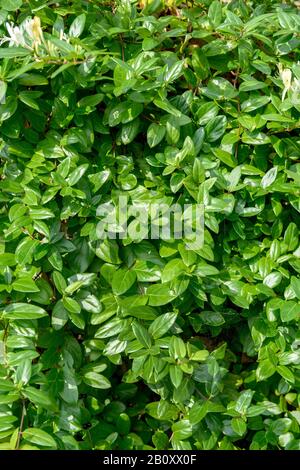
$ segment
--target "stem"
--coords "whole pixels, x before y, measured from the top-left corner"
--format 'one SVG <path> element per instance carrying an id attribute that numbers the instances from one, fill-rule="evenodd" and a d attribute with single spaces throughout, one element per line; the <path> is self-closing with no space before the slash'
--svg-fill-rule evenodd
<path id="1" fill-rule="evenodd" d="M 5 323 L 5 320 L 4 322 L 4 330 L 2 339 L 3 343 L 3 353 L 5 365 L 6 368 L 8 368 L 7 353 L 7 349 L 6 342 L 8 334 L 9 326 L 9 322 Z"/>
<path id="2" fill-rule="evenodd" d="M 18 432 L 18 437 L 16 445 L 16 450 L 20 449 L 19 448 L 22 435 L 23 426 L 24 424 L 24 419 L 26 414 L 26 410 L 25 401 L 23 398 L 22 403 L 22 413 L 21 417 L 19 433 Z"/>
<path id="3" fill-rule="evenodd" d="M 121 50 L 123 63 L 125 60 L 125 56 L 124 45 L 123 38 L 123 34 L 121 34 L 119 35 L 121 46 Z"/>

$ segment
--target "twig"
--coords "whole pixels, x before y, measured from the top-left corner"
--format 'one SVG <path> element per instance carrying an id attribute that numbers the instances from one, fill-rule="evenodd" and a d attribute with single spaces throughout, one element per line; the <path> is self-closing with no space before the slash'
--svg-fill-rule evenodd
<path id="1" fill-rule="evenodd" d="M 18 437 L 16 445 L 16 450 L 20 449 L 19 448 L 22 435 L 23 426 L 24 424 L 24 419 L 26 414 L 26 410 L 25 401 L 23 398 L 22 403 L 22 413 L 21 418 L 19 431 L 18 433 Z"/>
<path id="2" fill-rule="evenodd" d="M 7 347 L 6 342 L 8 334 L 9 326 L 9 322 L 7 322 L 4 327 L 4 331 L 2 340 L 3 342 L 3 353 L 5 365 L 5 367 L 8 367 L 7 352 Z"/>

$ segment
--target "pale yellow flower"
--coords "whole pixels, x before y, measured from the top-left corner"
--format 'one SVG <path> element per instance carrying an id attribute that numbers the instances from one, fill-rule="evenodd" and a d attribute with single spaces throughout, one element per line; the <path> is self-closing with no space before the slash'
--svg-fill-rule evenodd
<path id="1" fill-rule="evenodd" d="M 43 32 L 41 26 L 41 22 L 39 17 L 35 16 L 33 19 L 29 19 L 25 20 L 24 24 L 24 28 L 26 32 L 30 38 L 32 42 L 32 47 L 36 49 L 37 49 L 40 44 L 42 43 L 43 39 Z"/>

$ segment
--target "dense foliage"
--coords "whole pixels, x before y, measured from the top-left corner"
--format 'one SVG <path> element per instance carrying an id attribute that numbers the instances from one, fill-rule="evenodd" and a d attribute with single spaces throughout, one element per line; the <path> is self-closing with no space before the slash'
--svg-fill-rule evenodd
<path id="1" fill-rule="evenodd" d="M 297 2 L 211 1 L 90 1 L 2 0 L 0 14 L 0 156 L 1 160 L 0 267 L 0 449 L 300 449 L 300 332 L 300 248 L 299 244 L 300 178 L 300 62 L 300 17 Z M 202 203 L 205 209 L 204 246 L 188 251 L 185 240 L 97 239 L 97 207 L 104 202 L 117 202 L 120 195 L 126 195 L 131 202 Z"/>

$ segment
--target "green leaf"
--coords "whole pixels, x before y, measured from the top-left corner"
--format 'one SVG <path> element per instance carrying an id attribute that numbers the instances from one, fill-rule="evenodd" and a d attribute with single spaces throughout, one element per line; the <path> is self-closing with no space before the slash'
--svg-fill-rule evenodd
<path id="1" fill-rule="evenodd" d="M 84 317 L 77 313 L 68 311 L 68 315 L 71 321 L 76 327 L 80 329 L 84 329 L 85 327 L 85 321 Z"/>
<path id="2" fill-rule="evenodd" d="M 42 308 L 35 305 L 28 304 L 22 303 L 13 303 L 3 308 L 2 313 L 3 318 L 10 320 L 25 320 L 38 319 L 48 315 L 46 311 Z"/>
<path id="3" fill-rule="evenodd" d="M 153 443 L 156 449 L 159 450 L 164 450 L 168 448 L 169 444 L 169 439 L 167 435 L 167 434 L 160 430 L 157 430 L 154 434 L 152 438 Z"/>
<path id="4" fill-rule="evenodd" d="M 282 280 L 282 276 L 280 272 L 275 272 L 271 273 L 265 277 L 263 283 L 267 286 L 271 288 L 273 288 L 280 284 L 281 280 Z"/>
<path id="5" fill-rule="evenodd" d="M 291 279 L 291 286 L 297 298 L 300 300 L 300 279 L 294 276 L 292 276 Z"/>
<path id="6" fill-rule="evenodd" d="M 251 403 L 254 393 L 254 391 L 252 390 L 246 390 L 242 392 L 241 392 L 236 402 L 235 406 L 235 410 L 239 413 L 243 415 L 246 413 Z"/>
<path id="7" fill-rule="evenodd" d="M 16 382 L 19 384 L 26 385 L 29 381 L 31 377 L 32 373 L 32 371 L 31 360 L 27 359 L 19 365 L 16 371 Z"/>
<path id="8" fill-rule="evenodd" d="M 165 284 L 155 284 L 149 287 L 148 287 L 147 291 L 148 301 L 150 306 L 157 306 L 164 305 L 170 302 L 174 299 L 175 299 L 177 295 L 176 295 L 175 291 L 173 291 L 167 283 Z"/>
<path id="9" fill-rule="evenodd" d="M 136 322 L 133 322 L 132 325 L 133 332 L 138 341 L 145 347 L 147 348 L 151 348 L 152 343 L 151 338 L 147 330 L 141 325 Z"/>
<path id="10" fill-rule="evenodd" d="M 226 100 L 235 98 L 238 94 L 238 92 L 229 81 L 223 78 L 215 78 L 210 80 L 206 88 L 203 89 L 203 94 L 212 100 L 217 99 L 222 100 Z"/>
<path id="11" fill-rule="evenodd" d="M 0 255 L 0 266 L 4 266 L 2 267 L 9 266 L 13 266 L 16 264 L 15 255 L 16 254 L 10 253 L 3 253 L 1 254 Z"/>
<path id="12" fill-rule="evenodd" d="M 176 390 L 179 387 L 182 381 L 183 377 L 183 373 L 179 366 L 175 365 L 171 365 L 169 369 L 170 379 L 172 383 Z"/>
<path id="13" fill-rule="evenodd" d="M 163 139 L 165 135 L 166 131 L 166 127 L 155 123 L 150 124 L 150 125 L 147 130 L 147 142 L 150 148 L 152 148 L 159 144 Z"/>
<path id="14" fill-rule="evenodd" d="M 31 54 L 31 52 L 27 49 L 20 47 L 10 47 L 8 48 L 0 48 L 0 59 L 9 58 L 23 57 Z"/>
<path id="15" fill-rule="evenodd" d="M 274 166 L 276 167 L 271 168 L 264 176 L 262 179 L 261 184 L 263 189 L 265 189 L 273 184 L 276 179 L 278 168 L 278 167 Z"/>
<path id="16" fill-rule="evenodd" d="M 140 103 L 135 103 L 128 101 L 127 102 L 123 102 L 114 107 L 111 111 L 109 115 L 109 126 L 113 127 L 121 123 L 125 124 L 130 122 L 134 120 L 143 110 L 143 105 Z"/>
<path id="17" fill-rule="evenodd" d="M 231 421 L 231 426 L 233 430 L 237 435 L 242 436 L 245 434 L 247 429 L 247 425 L 245 421 L 241 418 L 237 417 L 238 418 L 233 418 Z"/>
<path id="18" fill-rule="evenodd" d="M 5 99 L 7 88 L 7 83 L 2 80 L 0 80 L 0 103 L 2 103 Z"/>
<path id="19" fill-rule="evenodd" d="M 276 368 L 272 362 L 268 359 L 265 359 L 259 363 L 257 370 L 256 368 L 256 373 L 257 381 L 263 381 L 270 377 L 275 373 L 276 369 Z"/>
<path id="20" fill-rule="evenodd" d="M 20 398 L 19 394 L 17 393 L 9 393 L 5 395 L 4 394 L 0 394 L 0 405 L 9 405 L 19 400 Z"/>
<path id="21" fill-rule="evenodd" d="M 173 64 L 170 66 L 167 65 L 165 71 L 163 75 L 163 82 L 167 84 L 172 82 L 176 80 L 182 75 L 184 67 L 185 62 L 182 60 L 183 61 L 178 61 Z"/>
<path id="22" fill-rule="evenodd" d="M 190 408 L 189 413 L 189 420 L 192 425 L 195 425 L 202 421 L 205 417 L 209 410 L 209 401 L 202 403 L 196 403 Z"/>
<path id="23" fill-rule="evenodd" d="M 55 304 L 55 305 L 53 309 L 51 318 L 52 326 L 55 330 L 59 330 L 64 327 L 68 320 L 68 312 L 66 308 L 65 308 L 61 299 Z"/>
<path id="24" fill-rule="evenodd" d="M 31 262 L 32 260 L 33 255 L 36 249 L 39 244 L 39 241 L 31 238 L 30 237 L 26 237 L 22 239 L 22 240 L 18 245 L 15 252 L 15 258 L 18 264 L 26 264 Z"/>
<path id="25" fill-rule="evenodd" d="M 170 354 L 175 360 L 184 358 L 186 354 L 186 347 L 184 342 L 180 337 L 172 336 L 170 343 Z"/>
<path id="26" fill-rule="evenodd" d="M 213 102 L 209 102 L 201 105 L 198 109 L 196 113 L 196 116 L 198 120 L 198 125 L 202 126 L 208 123 L 217 116 L 219 111 L 219 107 L 214 103 Z"/>
<path id="27" fill-rule="evenodd" d="M 80 313 L 81 309 L 80 304 L 74 299 L 70 297 L 63 297 L 63 305 L 68 312 L 77 314 Z"/>
<path id="28" fill-rule="evenodd" d="M 122 262 L 121 261 L 118 255 L 118 247 L 115 241 L 106 239 L 98 245 L 95 252 L 98 257 L 104 261 L 114 264 L 119 264 Z"/>
<path id="29" fill-rule="evenodd" d="M 198 77 L 202 80 L 206 79 L 209 75 L 210 67 L 209 68 L 209 63 L 205 55 L 200 48 L 197 48 L 193 50 L 192 55 L 192 65 L 196 73 L 197 77 Z M 201 126 L 200 122 L 199 123 Z"/>
<path id="30" fill-rule="evenodd" d="M 129 434 L 131 425 L 131 421 L 129 417 L 126 413 L 121 413 L 117 419 L 116 424 L 117 429 L 120 434 L 126 436 Z"/>
<path id="31" fill-rule="evenodd" d="M 45 447 L 57 448 L 57 446 L 56 442 L 52 436 L 46 432 L 41 429 L 35 428 L 26 428 L 22 433 L 22 437 L 26 440 L 32 443 Z"/>
<path id="32" fill-rule="evenodd" d="M 72 37 L 79 37 L 82 33 L 84 29 L 86 20 L 86 16 L 84 13 L 75 18 L 70 27 L 69 32 L 69 36 Z"/>
<path id="33" fill-rule="evenodd" d="M 95 373 L 97 372 L 86 372 L 83 377 L 83 381 L 88 385 L 94 388 L 101 389 L 107 389 L 111 388 L 111 385 L 109 381 L 106 377 L 101 374 Z"/>
<path id="34" fill-rule="evenodd" d="M 139 132 L 140 127 L 140 123 L 139 119 L 136 119 L 126 124 L 123 124 L 122 127 L 120 135 L 122 143 L 126 145 L 130 144 L 135 138 Z"/>
<path id="35" fill-rule="evenodd" d="M 37 101 L 34 98 L 35 95 L 34 92 L 20 92 L 19 94 L 19 98 L 23 103 L 31 108 L 38 110 L 39 110 L 39 105 Z"/>
<path id="36" fill-rule="evenodd" d="M 241 110 L 244 112 L 250 112 L 255 110 L 266 105 L 270 100 L 270 97 L 268 96 L 260 96 L 258 97 L 254 97 L 250 98 L 242 103 L 241 106 Z"/>
<path id="37" fill-rule="evenodd" d="M 292 385 L 295 381 L 295 377 L 292 371 L 287 367 L 283 365 L 278 365 L 276 369 L 276 370 L 286 381 L 292 383 Z"/>
<path id="38" fill-rule="evenodd" d="M 77 167 L 77 168 L 70 173 L 67 179 L 69 186 L 73 186 L 80 180 L 87 170 L 89 165 L 88 164 L 84 164 Z"/>
<path id="39" fill-rule="evenodd" d="M 95 336 L 97 338 L 105 338 L 109 337 L 114 336 L 120 333 L 124 327 L 126 323 L 122 320 L 121 320 L 117 318 L 110 321 L 96 331 Z"/>
<path id="40" fill-rule="evenodd" d="M 41 406 L 42 408 L 49 409 L 55 411 L 57 411 L 57 407 L 55 403 L 51 397 L 45 392 L 41 390 L 35 388 L 31 386 L 27 386 L 22 392 L 22 394 L 37 406 Z"/>
<path id="41" fill-rule="evenodd" d="M 190 420 L 184 419 L 177 422 L 172 425 L 172 430 L 173 434 L 172 436 L 172 440 L 184 440 L 189 438 L 192 434 L 192 426 L 189 421 Z"/>
<path id="42" fill-rule="evenodd" d="M 298 319 L 300 318 L 300 304 L 294 301 L 285 301 L 281 307 L 280 308 L 280 316 L 282 321 L 285 322 L 289 322 L 293 320 Z"/>
<path id="43" fill-rule="evenodd" d="M 103 100 L 104 96 L 104 94 L 100 93 L 97 94 L 84 97 L 78 101 L 77 106 L 84 108 L 88 107 L 92 107 L 96 106 Z"/>
<path id="44" fill-rule="evenodd" d="M 214 0 L 209 7 L 208 12 L 208 17 L 214 27 L 215 27 L 219 26 L 222 20 L 222 7 L 221 3 L 217 0 Z"/>
<path id="45" fill-rule="evenodd" d="M 164 314 L 157 317 L 151 324 L 148 331 L 149 331 L 150 335 L 155 339 L 157 339 L 163 336 L 172 326 L 175 322 L 177 317 L 177 313 L 173 312 L 169 312 Z"/>
<path id="46" fill-rule="evenodd" d="M 209 356 L 209 352 L 206 350 L 199 350 L 191 354 L 190 359 L 194 361 L 205 361 Z"/>
<path id="47" fill-rule="evenodd" d="M 113 276 L 112 282 L 112 286 L 113 292 L 117 295 L 121 295 L 128 291 L 136 281 L 136 275 L 135 271 L 131 270 L 128 270 L 121 268 L 115 272 Z"/>
<path id="48" fill-rule="evenodd" d="M 40 289 L 38 287 L 32 279 L 28 276 L 20 278 L 13 282 L 12 286 L 15 291 L 22 292 L 39 292 Z"/>
<path id="49" fill-rule="evenodd" d="M 22 5 L 22 0 L 5 0 L 5 6 L 4 4 L 5 10 L 10 11 L 15 11 L 19 9 Z"/>
<path id="50" fill-rule="evenodd" d="M 162 276 L 161 277 L 162 283 L 165 283 L 170 281 L 174 279 L 186 271 L 186 267 L 182 260 L 180 259 L 176 259 L 169 261 L 164 268 L 162 272 Z"/>
<path id="51" fill-rule="evenodd" d="M 284 242 L 286 243 L 288 251 L 292 251 L 293 250 L 297 247 L 299 240 L 299 231 L 297 226 L 295 223 L 291 222 L 288 226 L 284 234 Z"/>
<path id="52" fill-rule="evenodd" d="M 203 322 L 207 325 L 214 326 L 219 326 L 225 323 L 225 320 L 223 316 L 218 312 L 212 312 L 209 311 L 205 312 L 201 312 L 200 317 Z"/>
<path id="53" fill-rule="evenodd" d="M 54 217 L 55 217 L 52 211 L 49 210 L 42 207 L 37 207 L 39 208 L 31 209 L 29 210 L 29 214 L 32 220 L 36 220 L 51 219 Z"/>
<path id="54" fill-rule="evenodd" d="M 79 274 L 71 276 L 68 280 L 69 284 L 64 290 L 66 294 L 72 295 L 75 292 L 81 288 L 85 286 L 89 286 L 93 284 L 96 279 L 96 274 L 94 273 L 86 273 L 82 274 Z"/>
<path id="55" fill-rule="evenodd" d="M 224 134 L 227 124 L 227 120 L 225 116 L 218 116 L 214 118 L 206 125 L 205 131 L 206 133 L 206 137 L 209 142 L 213 142 L 217 140 Z"/>
<path id="56" fill-rule="evenodd" d="M 162 109 L 168 113 L 176 117 L 180 117 L 181 116 L 181 112 L 169 103 L 167 100 L 163 101 L 159 99 L 155 99 L 153 102 L 158 108 Z"/>
<path id="57" fill-rule="evenodd" d="M 237 163 L 234 158 L 230 153 L 218 148 L 213 150 L 214 153 L 217 157 L 219 159 L 228 166 L 232 168 L 235 168 L 237 165 Z"/>

